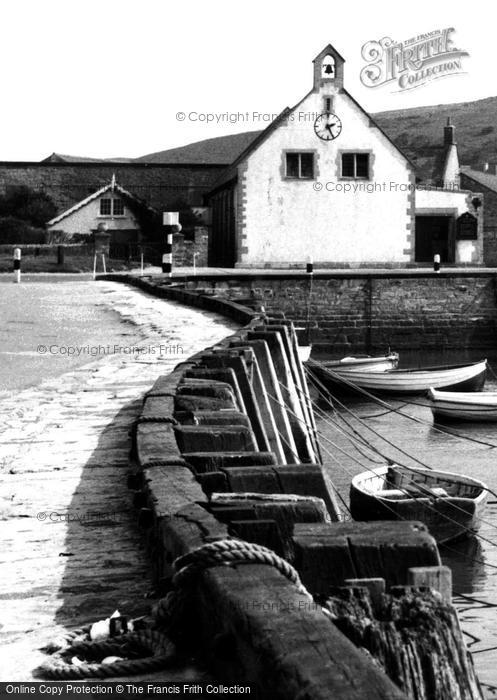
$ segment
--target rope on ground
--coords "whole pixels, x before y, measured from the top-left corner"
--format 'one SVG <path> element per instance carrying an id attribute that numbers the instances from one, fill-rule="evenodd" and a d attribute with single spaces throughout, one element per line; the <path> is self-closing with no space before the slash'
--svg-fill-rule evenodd
<path id="1" fill-rule="evenodd" d="M 93 678 L 107 678 L 151 672 L 177 665 L 179 661 L 174 644 L 169 637 L 171 631 L 183 618 L 192 587 L 198 581 L 199 575 L 209 568 L 221 566 L 234 567 L 245 564 L 273 566 L 298 588 L 299 592 L 312 599 L 311 595 L 303 585 L 295 568 L 284 559 L 268 548 L 241 540 L 227 538 L 208 543 L 176 559 L 172 565 L 175 572 L 172 580 L 173 590 L 157 604 L 153 617 L 153 628 L 129 632 L 97 642 L 90 638 L 91 624 L 69 632 L 48 645 L 47 649 L 53 652 L 50 657 L 39 669 L 46 678 L 61 680 Z M 113 655 L 122 658 L 106 663 L 98 660 Z M 78 654 L 85 657 L 86 661 L 79 661 Z M 70 659 L 78 658 L 75 664 Z"/>

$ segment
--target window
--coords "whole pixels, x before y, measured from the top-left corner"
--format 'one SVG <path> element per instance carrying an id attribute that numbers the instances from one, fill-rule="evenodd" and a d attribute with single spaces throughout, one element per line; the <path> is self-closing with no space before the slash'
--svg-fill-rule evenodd
<path id="1" fill-rule="evenodd" d="M 100 216 L 124 216 L 124 204 L 122 199 L 116 198 L 101 198 L 100 201 Z"/>
<path id="2" fill-rule="evenodd" d="M 324 111 L 327 113 L 329 113 L 333 111 L 332 104 L 332 98 L 330 97 L 325 97 L 324 100 Z"/>
<path id="3" fill-rule="evenodd" d="M 365 179 L 369 178 L 369 153 L 342 153 L 342 177 L 346 178 Z"/>
<path id="4" fill-rule="evenodd" d="M 314 153 L 286 153 L 286 177 L 297 179 L 314 179 Z"/>
<path id="5" fill-rule="evenodd" d="M 111 201 L 113 201 L 113 215 L 116 216 L 123 216 L 124 214 L 124 207 L 123 200 L 121 199 L 115 198 Z"/>
<path id="6" fill-rule="evenodd" d="M 112 200 L 108 198 L 104 198 L 100 200 L 100 215 L 103 216 L 110 216 L 111 214 L 111 202 Z"/>

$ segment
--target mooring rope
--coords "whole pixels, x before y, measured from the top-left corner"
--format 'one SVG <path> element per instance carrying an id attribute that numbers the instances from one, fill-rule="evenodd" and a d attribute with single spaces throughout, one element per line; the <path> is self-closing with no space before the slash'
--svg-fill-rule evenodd
<path id="1" fill-rule="evenodd" d="M 241 540 L 227 538 L 206 544 L 176 559 L 172 565 L 175 572 L 172 580 L 173 590 L 164 598 L 160 600 L 154 612 L 153 621 L 155 628 L 129 632 L 100 641 L 90 640 L 91 625 L 74 630 L 52 641 L 46 649 L 53 654 L 38 670 L 47 678 L 58 680 L 93 678 L 107 678 L 151 672 L 179 664 L 176 649 L 168 634 L 174 626 L 182 619 L 192 586 L 198 581 L 200 575 L 209 568 L 221 566 L 235 567 L 241 565 L 268 565 L 273 567 L 297 587 L 298 592 L 312 600 L 312 596 L 303 585 L 295 568 L 287 561 L 268 548 Z M 108 664 L 93 660 L 112 655 L 121 656 L 142 654 L 148 652 L 148 657 L 119 659 Z M 81 654 L 86 660 L 73 664 L 67 659 Z"/>
<path id="2" fill-rule="evenodd" d="M 423 498 L 428 498 L 429 502 L 424 504 L 427 509 L 433 511 L 438 517 L 442 517 L 449 522 L 456 525 L 469 534 L 473 535 L 486 542 L 492 546 L 497 547 L 497 543 L 482 535 L 473 531 L 459 522 L 444 513 L 442 513 L 431 505 L 431 501 L 436 499 L 428 488 L 412 479 L 409 479 L 412 486 L 417 489 Z M 321 438 L 326 440 L 336 447 L 347 456 L 357 462 L 360 466 L 373 474 L 376 474 L 373 468 L 363 465 L 345 451 L 336 445 L 322 433 L 317 431 Z M 394 514 L 396 519 L 408 520 L 398 515 L 398 513 L 384 502 L 382 502 L 385 508 Z M 480 521 L 487 524 L 494 529 L 497 529 L 496 525 L 480 517 Z M 467 515 L 466 511 L 454 503 L 450 503 L 453 508 L 462 512 Z M 289 406 L 285 404 L 285 408 L 299 420 L 299 419 Z M 413 498 L 406 490 L 399 486 L 399 490 L 403 491 L 406 496 Z M 416 473 L 416 469 L 402 465 L 409 470 Z M 344 466 L 339 463 L 346 472 L 351 475 L 349 471 Z M 404 453 L 412 459 L 416 460 L 407 453 Z M 395 464 L 391 460 L 388 460 L 391 465 Z M 325 392 L 329 393 L 327 388 Z M 426 467 L 430 470 L 432 468 Z"/>
<path id="3" fill-rule="evenodd" d="M 328 368 L 322 367 L 321 364 L 313 360 L 309 360 L 306 371 L 312 374 L 312 368 L 317 367 L 329 375 L 333 381 L 344 384 L 389 410 L 398 414 L 417 423 L 431 427 L 435 432 L 439 432 L 457 439 L 481 444 L 490 448 L 497 448 L 497 444 L 484 441 L 451 431 L 429 421 L 408 414 L 386 402 L 352 381 L 333 371 Z M 414 402 L 406 402 L 415 405 L 424 405 Z M 356 420 L 361 420 L 359 416 L 355 415 Z"/>

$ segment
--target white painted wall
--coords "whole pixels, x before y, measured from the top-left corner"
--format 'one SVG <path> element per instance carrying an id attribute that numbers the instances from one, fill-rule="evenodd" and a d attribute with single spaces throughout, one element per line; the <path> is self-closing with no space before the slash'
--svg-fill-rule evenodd
<path id="1" fill-rule="evenodd" d="M 437 215 L 437 209 L 442 216 L 452 210 L 455 218 L 468 211 L 468 198 L 476 197 L 475 193 L 464 190 L 435 190 L 416 189 L 415 208 L 416 214 L 429 214 Z M 474 241 L 468 240 L 456 240 L 455 263 L 468 263 L 478 264 L 483 262 L 483 217 L 481 211 L 477 217 L 478 225 L 478 240 Z M 474 209 L 469 212 L 475 215 Z"/>
<path id="2" fill-rule="evenodd" d="M 109 216 L 100 216 L 100 199 L 112 197 L 108 192 L 95 199 L 53 225 L 47 227 L 47 231 L 57 230 L 61 230 L 69 234 L 86 234 L 90 235 L 93 230 L 97 229 L 99 223 L 103 222 L 107 223 L 109 230 L 139 228 L 138 223 L 124 200 L 124 216 L 115 217 Z M 115 197 L 120 197 L 116 193 Z"/>
<path id="3" fill-rule="evenodd" d="M 370 127 L 368 117 L 343 93 L 335 94 L 333 110 L 342 120 L 342 133 L 333 141 L 327 143 L 316 136 L 313 126 L 315 117 L 323 111 L 323 95 L 333 93 L 334 89 L 326 86 L 318 92 L 311 93 L 294 110 L 289 120 L 278 128 L 248 158 L 246 175 L 240 167 L 240 178 L 245 177 L 246 190 L 238 184 L 238 194 L 246 197 L 244 240 L 239 245 L 248 247 L 248 252 L 239 256 L 239 265 L 283 264 L 303 264 L 311 254 L 316 263 L 351 263 L 406 262 L 410 261 L 407 224 L 411 221 L 409 213 L 409 165 L 403 157 L 377 128 Z M 339 152 L 343 150 L 372 149 L 372 180 L 368 183 L 360 180 L 340 181 L 340 161 Z M 315 180 L 286 180 L 283 176 L 283 154 L 286 149 L 316 150 L 317 170 Z M 376 191 L 336 191 L 341 186 L 363 186 L 376 186 Z M 322 184 L 322 191 L 315 191 L 316 183 Z"/>

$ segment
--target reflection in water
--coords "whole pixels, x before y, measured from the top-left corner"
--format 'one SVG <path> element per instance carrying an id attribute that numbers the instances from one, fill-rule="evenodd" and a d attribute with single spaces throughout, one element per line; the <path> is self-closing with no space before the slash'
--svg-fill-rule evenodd
<path id="1" fill-rule="evenodd" d="M 473 536 L 468 536 L 447 544 L 438 546 L 439 548 L 443 563 L 452 568 L 453 580 L 453 589 L 454 595 L 472 593 L 484 588 L 486 576 L 485 555 L 479 539 Z"/>

